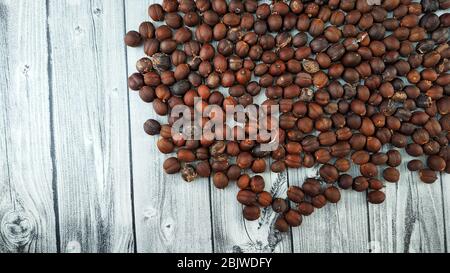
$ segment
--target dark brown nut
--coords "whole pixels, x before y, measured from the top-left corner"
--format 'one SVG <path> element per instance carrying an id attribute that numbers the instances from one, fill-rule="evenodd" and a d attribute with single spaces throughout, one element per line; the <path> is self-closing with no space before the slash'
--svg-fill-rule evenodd
<path id="1" fill-rule="evenodd" d="M 396 167 L 400 166 L 400 165 L 402 161 L 402 157 L 399 151 L 395 150 L 391 150 L 387 152 L 388 159 L 387 164 L 387 165 L 391 167 Z"/>
<path id="2" fill-rule="evenodd" d="M 438 178 L 435 171 L 428 169 L 423 169 L 419 171 L 419 175 L 422 182 L 429 184 L 431 184 L 437 181 Z"/>
<path id="3" fill-rule="evenodd" d="M 366 151 L 361 150 L 361 151 L 354 152 L 351 157 L 353 162 L 358 165 L 362 165 L 368 163 L 370 160 L 370 154 Z"/>
<path id="4" fill-rule="evenodd" d="M 272 209 L 277 213 L 282 213 L 286 212 L 289 208 L 288 204 L 285 199 L 277 198 L 273 200 Z"/>
<path id="5" fill-rule="evenodd" d="M 438 172 L 443 172 L 446 168 L 446 161 L 441 157 L 437 155 L 432 155 L 428 157 L 427 162 L 427 166 L 432 170 Z"/>
<path id="6" fill-rule="evenodd" d="M 203 162 L 199 162 L 196 166 L 196 170 L 197 174 L 201 177 L 210 177 L 211 173 L 211 167 L 208 161 L 201 161 Z"/>
<path id="7" fill-rule="evenodd" d="M 166 159 L 163 165 L 163 167 L 166 173 L 169 174 L 173 174 L 178 173 L 181 169 L 181 165 L 177 158 L 173 157 Z"/>
<path id="8" fill-rule="evenodd" d="M 144 131 L 149 135 L 154 136 L 160 134 L 161 128 L 161 126 L 159 122 L 155 120 L 151 119 L 148 119 L 144 125 Z"/>
<path id="9" fill-rule="evenodd" d="M 302 223 L 302 216 L 298 211 L 294 210 L 290 210 L 285 214 L 284 218 L 288 224 L 292 227 L 297 227 L 301 225 Z"/>
<path id="10" fill-rule="evenodd" d="M 350 146 L 351 144 L 351 148 L 358 151 L 363 150 L 366 145 L 367 138 L 363 135 L 361 134 L 354 134 L 350 140 L 349 141 Z"/>
<path id="11" fill-rule="evenodd" d="M 220 155 L 212 159 L 211 166 L 213 170 L 213 171 L 220 172 L 224 172 L 228 170 L 230 164 L 229 163 L 228 156 L 224 154 L 225 155 Z"/>
<path id="12" fill-rule="evenodd" d="M 226 174 L 230 181 L 236 181 L 240 178 L 242 170 L 236 165 L 231 165 L 227 171 L 227 173 Z"/>
<path id="13" fill-rule="evenodd" d="M 353 179 L 350 175 L 346 174 L 342 174 L 339 179 L 338 184 L 341 189 L 348 189 L 352 188 L 353 184 Z"/>
<path id="14" fill-rule="evenodd" d="M 321 186 L 319 182 L 315 179 L 307 179 L 304 183 L 302 187 L 303 190 L 306 195 L 313 197 L 319 195 L 321 191 Z"/>
<path id="15" fill-rule="evenodd" d="M 381 141 L 374 137 L 368 137 L 366 147 L 368 151 L 375 153 L 375 152 L 379 152 L 382 146 Z"/>
<path id="16" fill-rule="evenodd" d="M 383 182 L 375 178 L 373 178 L 369 180 L 369 188 L 373 190 L 381 190 L 384 186 Z"/>
<path id="17" fill-rule="evenodd" d="M 177 158 L 182 162 L 191 162 L 195 161 L 196 158 L 194 153 L 190 150 L 184 149 L 179 149 L 177 153 Z"/>
<path id="18" fill-rule="evenodd" d="M 313 214 L 315 209 L 313 205 L 311 203 L 307 202 L 302 202 L 298 205 L 298 209 L 299 213 L 303 215 L 304 216 L 309 216 Z"/>
<path id="19" fill-rule="evenodd" d="M 431 137 L 435 137 L 439 135 L 442 131 L 442 128 L 440 124 L 435 118 L 431 118 L 425 123 L 424 127 L 428 132 Z"/>
<path id="20" fill-rule="evenodd" d="M 369 178 L 376 177 L 378 174 L 378 170 L 376 165 L 372 163 L 367 163 L 360 166 L 360 171 L 363 176 L 367 178 Z"/>
<path id="21" fill-rule="evenodd" d="M 322 166 L 319 171 L 321 178 L 324 179 L 325 182 L 329 183 L 333 183 L 337 181 L 339 177 L 339 173 L 337 169 L 333 166 L 328 164 L 326 164 Z"/>
<path id="22" fill-rule="evenodd" d="M 346 172 L 350 170 L 351 166 L 350 160 L 343 158 L 336 160 L 335 165 L 339 172 Z"/>
<path id="23" fill-rule="evenodd" d="M 172 153 L 174 149 L 174 145 L 170 139 L 161 138 L 157 143 L 157 146 L 161 153 L 166 154 Z"/>
<path id="24" fill-rule="evenodd" d="M 387 181 L 392 183 L 396 183 L 399 181 L 400 177 L 400 173 L 397 169 L 392 167 L 387 167 L 383 172 L 383 178 Z"/>
<path id="25" fill-rule="evenodd" d="M 153 69 L 153 65 L 152 61 L 148 58 L 141 58 L 136 64 L 136 68 L 139 73 L 144 74 L 148 73 L 149 72 Z"/>
<path id="26" fill-rule="evenodd" d="M 251 167 L 254 159 L 252 155 L 250 153 L 246 152 L 243 152 L 239 154 L 236 161 L 238 166 L 242 169 L 247 169 Z"/>
<path id="27" fill-rule="evenodd" d="M 164 11 L 161 5 L 159 4 L 153 4 L 149 7 L 148 12 L 149 16 L 155 21 L 163 21 L 164 19 Z"/>
<path id="28" fill-rule="evenodd" d="M 252 191 L 256 193 L 260 193 L 264 191 L 265 185 L 264 178 L 261 176 L 257 175 L 257 176 L 252 177 L 250 181 L 250 187 Z"/>
<path id="29" fill-rule="evenodd" d="M 347 156 L 350 152 L 351 148 L 350 144 L 347 142 L 341 141 L 331 147 L 331 155 L 338 158 L 343 158 Z M 306 152 L 306 149 L 305 150 Z"/>
<path id="30" fill-rule="evenodd" d="M 221 189 L 225 189 L 229 184 L 229 180 L 225 173 L 219 172 L 218 172 L 214 175 L 213 180 L 213 182 L 216 188 Z"/>
<path id="31" fill-rule="evenodd" d="M 261 211 L 259 207 L 255 206 L 246 206 L 243 210 L 243 215 L 246 220 L 251 221 L 255 221 L 259 219 L 261 214 Z"/>
<path id="32" fill-rule="evenodd" d="M 259 193 L 257 196 L 258 203 L 260 206 L 265 208 L 271 206 L 273 199 L 272 195 L 270 193 L 266 192 L 262 192 L 263 193 Z"/>
<path id="33" fill-rule="evenodd" d="M 361 177 L 356 177 L 353 182 L 353 189 L 358 192 L 362 192 L 367 190 L 369 187 L 369 183 L 367 179 L 367 178 L 360 176 Z"/>
<path id="34" fill-rule="evenodd" d="M 389 159 L 387 154 L 383 153 L 376 153 L 372 155 L 371 156 L 371 162 L 376 165 L 383 165 L 387 163 L 388 159 Z"/>
<path id="35" fill-rule="evenodd" d="M 241 190 L 248 189 L 250 186 L 250 179 L 251 179 L 249 175 L 248 174 L 244 174 L 240 176 L 237 181 L 237 185 Z"/>
<path id="36" fill-rule="evenodd" d="M 424 167 L 424 165 L 422 161 L 420 160 L 413 160 L 411 161 L 407 164 L 407 166 L 408 170 L 413 171 L 418 171 L 423 169 Z"/>
<path id="37" fill-rule="evenodd" d="M 145 86 L 140 89 L 139 94 L 140 97 L 144 102 L 149 103 L 153 102 L 156 97 L 156 95 L 154 89 L 150 87 L 146 86 Z"/>
<path id="38" fill-rule="evenodd" d="M 283 218 L 278 218 L 275 223 L 275 227 L 278 231 L 283 232 L 288 232 L 290 227 L 286 220 Z"/>
<path id="39" fill-rule="evenodd" d="M 318 139 L 321 145 L 328 146 L 330 146 L 336 143 L 337 141 L 336 135 L 334 132 L 330 131 L 331 132 L 323 132 L 319 135 Z"/>
<path id="40" fill-rule="evenodd" d="M 288 190 L 287 195 L 290 201 L 297 203 L 303 202 L 305 195 L 302 189 L 298 187 L 294 186 L 291 186 Z"/>
<path id="41" fill-rule="evenodd" d="M 288 155 L 287 155 L 284 161 L 287 167 L 292 168 L 300 168 L 302 165 L 302 160 L 300 156 L 301 155 L 296 155 L 290 154 Z"/>
<path id="42" fill-rule="evenodd" d="M 380 204 L 384 203 L 384 202 L 386 198 L 385 193 L 384 193 L 380 191 L 370 191 L 368 195 L 368 201 L 372 204 Z"/>
<path id="43" fill-rule="evenodd" d="M 141 89 L 144 85 L 144 81 L 143 76 L 139 73 L 133 73 L 128 79 L 128 85 L 130 89 L 137 91 Z"/>
<path id="44" fill-rule="evenodd" d="M 316 196 L 311 199 L 311 203 L 315 208 L 320 209 L 324 207 L 327 203 L 327 200 L 325 196 L 321 194 Z"/>
<path id="45" fill-rule="evenodd" d="M 124 41 L 127 46 L 134 47 L 140 46 L 143 40 L 143 39 L 140 33 L 136 31 L 129 31 L 125 36 Z"/>
<path id="46" fill-rule="evenodd" d="M 284 161 L 274 161 L 271 165 L 271 171 L 275 173 L 280 173 L 285 171 L 286 169 L 286 165 Z"/>
<path id="47" fill-rule="evenodd" d="M 340 190 L 333 186 L 328 188 L 324 191 L 324 196 L 325 196 L 328 202 L 333 203 L 337 203 L 340 201 L 341 197 Z"/>

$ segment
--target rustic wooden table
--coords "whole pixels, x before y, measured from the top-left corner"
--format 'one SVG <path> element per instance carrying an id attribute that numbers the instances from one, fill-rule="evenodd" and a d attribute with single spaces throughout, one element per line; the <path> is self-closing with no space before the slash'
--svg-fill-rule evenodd
<path id="1" fill-rule="evenodd" d="M 140 101 L 138 95 L 127 91 L 127 75 L 134 71 L 135 60 L 143 55 L 142 50 L 126 48 L 122 41 L 126 30 L 136 29 L 141 21 L 147 19 L 147 8 L 152 0 L 0 0 L 0 153 L 3 158 L 0 162 L 0 252 L 282 252 L 446 252 L 450 234 L 450 176 L 444 175 L 433 186 L 420 183 L 416 174 L 411 174 L 402 166 L 402 182 L 386 185 L 387 202 L 380 206 L 367 204 L 365 193 L 343 192 L 343 201 L 337 205 L 330 205 L 305 220 L 304 225 L 286 234 L 275 232 L 272 225 L 277 215 L 267 209 L 259 222 L 247 222 L 243 220 L 240 207 L 235 200 L 237 189 L 234 185 L 223 191 L 215 190 L 206 178 L 187 185 L 177 176 L 166 176 L 162 171 L 163 156 L 156 151 L 156 139 L 145 135 L 141 127 L 148 118 L 156 118 L 152 107 Z M 269 188 L 278 196 L 285 196 L 288 185 L 299 185 L 306 176 L 315 174 L 316 170 L 299 170 L 278 175 L 265 173 Z"/>

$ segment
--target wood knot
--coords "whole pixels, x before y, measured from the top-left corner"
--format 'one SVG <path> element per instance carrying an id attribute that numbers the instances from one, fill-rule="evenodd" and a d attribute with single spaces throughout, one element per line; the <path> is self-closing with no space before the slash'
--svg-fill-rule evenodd
<path id="1" fill-rule="evenodd" d="M 1 228 L 1 234 L 4 239 L 9 243 L 15 246 L 19 247 L 27 245 L 31 241 L 35 235 L 36 224 L 33 216 L 25 211 L 12 211 L 5 214 L 0 224 Z"/>
<path id="2" fill-rule="evenodd" d="M 102 9 L 98 8 L 96 8 L 93 10 L 93 14 L 97 16 L 100 16 L 102 13 Z"/>
<path id="3" fill-rule="evenodd" d="M 81 253 L 81 244 L 77 241 L 71 241 L 67 244 L 66 249 L 66 253 L 72 253 L 74 254 Z"/>

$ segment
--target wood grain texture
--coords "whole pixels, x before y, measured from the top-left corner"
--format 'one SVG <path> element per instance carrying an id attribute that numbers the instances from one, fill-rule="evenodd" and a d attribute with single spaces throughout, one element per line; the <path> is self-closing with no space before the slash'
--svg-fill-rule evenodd
<path id="1" fill-rule="evenodd" d="M 254 222 L 245 221 L 242 216 L 242 206 L 236 202 L 237 187 L 233 184 L 226 190 L 216 190 L 206 178 L 190 184 L 184 182 L 179 175 L 169 176 L 163 172 L 162 164 L 167 157 L 160 154 L 156 147 L 157 138 L 146 136 L 141 126 L 151 117 L 167 124 L 167 119 L 156 116 L 151 105 L 142 102 L 137 93 L 126 91 L 127 74 L 135 72 L 135 62 L 144 55 L 141 48 L 125 48 L 122 41 L 126 30 L 137 29 L 142 21 L 148 20 L 147 7 L 162 0 L 46 0 L 24 1 L 2 0 L 0 6 L 0 154 L 3 158 L 0 162 L 0 252 L 135 252 L 314 252 L 447 252 L 450 239 L 450 176 L 442 174 L 440 181 L 432 185 L 421 183 L 418 175 L 409 172 L 405 165 L 411 158 L 402 152 L 404 164 L 400 168 L 402 179 L 398 184 L 386 183 L 387 201 L 382 205 L 367 204 L 366 194 L 342 190 L 342 201 L 336 205 L 329 205 L 304 220 L 303 226 L 283 235 L 272 228 L 277 215 L 269 209 L 263 211 L 262 218 Z M 317 169 L 299 169 L 280 174 L 264 173 L 267 189 L 277 197 L 285 198 L 288 185 L 301 185 L 306 177 L 317 177 Z M 355 167 L 351 174 L 358 175 Z"/>
<path id="2" fill-rule="evenodd" d="M 441 174 L 440 180 L 441 180 L 442 191 L 443 199 L 444 220 L 445 238 L 445 249 L 447 253 L 449 252 L 450 238 L 450 175 L 446 174 Z"/>
<path id="3" fill-rule="evenodd" d="M 242 215 L 243 206 L 236 202 L 236 198 L 239 188 L 234 184 L 225 190 L 218 190 L 213 187 L 211 198 L 212 202 L 213 220 L 214 248 L 217 253 L 227 253 L 231 252 L 240 253 L 253 253 L 257 252 L 266 253 L 279 253 L 292 252 L 291 238 L 289 233 L 281 233 L 274 229 L 274 223 L 278 216 L 271 208 L 262 209 L 261 217 L 259 220 L 251 222 L 244 219 Z M 265 172 L 263 175 L 266 183 L 266 191 L 271 192 L 275 197 L 286 198 L 287 182 L 287 178 L 286 173 L 278 174 Z"/>
<path id="4" fill-rule="evenodd" d="M 52 169 L 49 100 L 47 68 L 48 60 L 47 50 L 46 13 L 45 0 L 40 0 L 28 2 L 22 1 L 5 0 L 0 2 L 0 148 L 0 154 L 2 158 L 0 162 L 0 252 L 56 252 L 57 248 L 56 237 L 54 204 L 52 186 Z"/>
<path id="5" fill-rule="evenodd" d="M 399 168 L 402 175 L 398 184 L 387 184 L 385 189 L 386 195 L 386 202 L 379 206 L 369 205 L 371 243 L 373 252 L 432 252 L 446 252 L 444 217 L 441 180 L 430 186 L 421 182 L 417 173 L 412 173 L 408 171 L 406 165 L 413 158 L 401 151 L 404 163 Z"/>
<path id="6" fill-rule="evenodd" d="M 367 206 L 365 193 L 358 193 L 350 190 L 346 191 L 341 190 L 342 198 L 338 204 L 327 204 L 324 208 L 315 211 L 313 215 L 304 218 L 304 222 L 301 227 L 292 229 L 294 252 L 307 253 L 319 253 L 323 252 L 328 253 L 343 253 L 368 252 L 369 232 L 368 227 Z M 293 186 L 301 186 L 306 178 L 313 178 L 318 176 L 318 167 L 310 169 L 289 170 L 289 183 Z M 354 168 L 349 174 L 356 174 Z"/>
<path id="7" fill-rule="evenodd" d="M 126 78 L 125 69 L 126 65 L 125 50 L 123 44 L 124 16 L 123 4 L 121 0 L 106 1 L 94 0 L 65 1 L 51 0 L 49 10 L 49 26 L 52 63 L 52 97 L 59 215 L 61 251 L 71 251 L 71 246 L 79 244 L 81 252 L 134 252 L 132 205 L 130 180 L 129 133 Z"/>
<path id="8" fill-rule="evenodd" d="M 164 161 L 168 156 L 161 155 L 156 146 L 157 138 L 147 136 L 143 130 L 143 125 L 148 118 L 158 119 L 162 124 L 167 123 L 167 117 L 157 117 L 151 105 L 143 103 L 136 92 L 131 92 L 130 99 L 131 125 L 134 191 L 136 214 L 136 228 L 137 248 L 138 252 L 212 252 L 211 222 L 209 188 L 209 179 L 198 179 L 192 184 L 185 183 L 179 175 L 170 176 L 165 174 L 162 166 Z M 134 0 L 126 2 L 126 12 L 127 30 L 137 29 L 142 21 L 150 20 L 147 14 L 148 5 L 158 1 L 149 1 Z M 135 64 L 137 60 L 145 55 L 142 48 L 128 48 L 128 70 L 130 74 L 136 72 Z"/>

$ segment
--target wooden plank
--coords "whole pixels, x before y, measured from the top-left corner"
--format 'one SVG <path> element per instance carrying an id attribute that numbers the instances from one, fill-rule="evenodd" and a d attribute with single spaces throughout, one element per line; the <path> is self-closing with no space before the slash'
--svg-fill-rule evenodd
<path id="1" fill-rule="evenodd" d="M 440 180 L 442 188 L 443 204 L 444 215 L 445 243 L 445 250 L 448 254 L 449 250 L 450 240 L 450 187 L 450 175 L 448 174 L 441 174 Z"/>
<path id="2" fill-rule="evenodd" d="M 369 238 L 366 197 L 364 193 L 360 193 L 349 190 L 347 191 L 341 190 L 342 200 L 337 204 L 329 204 L 320 210 L 316 210 L 313 215 L 304 218 L 304 223 L 300 228 L 292 228 L 294 252 L 299 253 L 318 253 L 323 252 L 330 253 L 345 253 L 368 252 L 368 247 Z M 289 170 L 289 181 L 290 185 L 301 186 L 306 178 L 317 177 L 319 166 L 311 169 Z M 357 173 L 354 167 L 349 174 L 353 175 Z"/>
<path id="3" fill-rule="evenodd" d="M 385 204 L 379 206 L 369 205 L 370 227 L 370 235 L 374 252 L 446 252 L 445 239 L 444 214 L 443 208 L 441 180 L 432 185 L 428 185 L 421 182 L 417 173 L 412 173 L 407 170 L 406 164 L 413 158 L 402 151 L 403 163 L 399 169 L 402 175 L 401 180 L 397 185 L 392 184 L 388 184 L 385 189 L 387 197 Z"/>
<path id="4" fill-rule="evenodd" d="M 278 216 L 271 208 L 263 209 L 260 220 L 251 222 L 244 219 L 242 215 L 243 206 L 237 203 L 236 198 L 239 188 L 234 184 L 224 190 L 212 189 L 213 232 L 214 236 L 214 248 L 216 252 L 221 253 L 235 252 L 240 253 L 253 253 L 257 252 L 268 253 L 288 253 L 292 252 L 291 238 L 290 233 L 281 233 L 274 229 L 274 224 Z M 275 197 L 286 198 L 287 186 L 287 173 L 278 174 L 266 172 L 262 175 L 266 183 L 266 191 L 271 192 Z"/>
<path id="5" fill-rule="evenodd" d="M 52 67 L 53 111 L 57 182 L 62 251 L 73 251 L 72 247 L 79 245 L 82 252 L 134 252 L 133 225 L 129 159 L 129 130 L 126 79 L 126 67 L 125 50 L 123 44 L 124 17 L 123 4 L 121 0 L 106 1 L 94 0 L 89 1 L 49 0 L 49 19 L 50 41 L 52 56 Z"/>
<path id="6" fill-rule="evenodd" d="M 209 188 L 209 179 L 197 179 L 194 183 L 188 184 L 184 182 L 179 175 L 171 176 L 164 174 L 162 165 L 167 156 L 161 155 L 156 146 L 157 138 L 147 136 L 143 131 L 143 125 L 148 118 L 158 119 L 162 124 L 167 123 L 167 117 L 157 117 L 151 106 L 141 101 L 138 94 L 134 92 L 130 96 L 133 177 L 134 187 L 137 248 L 138 252 L 212 252 L 211 222 Z M 147 14 L 148 6 L 157 1 L 145 0 L 126 1 L 126 12 L 127 30 L 137 29 L 140 23 L 150 19 Z M 130 74 L 136 70 L 135 65 L 136 61 L 145 55 L 142 48 L 128 48 L 128 69 Z"/>
<path id="7" fill-rule="evenodd" d="M 52 186 L 52 169 L 49 102 L 48 73 L 46 4 L 44 0 L 31 1 L 31 2 L 7 0 L 0 2 L 0 132 L 2 136 L 0 143 L 0 201 L 0 252 L 57 252 L 54 204 Z"/>

